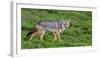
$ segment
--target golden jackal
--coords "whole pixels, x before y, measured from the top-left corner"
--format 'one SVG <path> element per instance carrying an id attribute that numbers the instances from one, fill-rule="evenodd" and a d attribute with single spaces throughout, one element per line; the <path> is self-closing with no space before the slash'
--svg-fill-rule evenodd
<path id="1" fill-rule="evenodd" d="M 70 24 L 70 20 L 64 21 L 66 20 L 61 20 L 57 21 L 51 20 L 45 21 L 47 20 L 42 20 L 44 21 L 39 21 L 34 27 L 32 30 L 27 33 L 27 37 L 30 36 L 30 40 L 32 40 L 33 36 L 35 36 L 39 34 L 40 34 L 40 40 L 44 40 L 42 39 L 45 34 L 47 31 L 52 32 L 54 36 L 54 40 L 52 41 L 58 40 L 56 39 L 61 40 L 60 35 L 60 33 L 64 31 L 66 27 L 67 28 L 68 28 Z"/>

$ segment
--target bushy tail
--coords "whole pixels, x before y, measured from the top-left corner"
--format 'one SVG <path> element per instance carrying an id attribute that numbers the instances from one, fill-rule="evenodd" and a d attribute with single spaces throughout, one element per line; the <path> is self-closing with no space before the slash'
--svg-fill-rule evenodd
<path id="1" fill-rule="evenodd" d="M 32 30 L 28 32 L 26 36 L 28 37 L 34 33 L 38 31 L 36 30 L 38 29 L 34 28 Z"/>

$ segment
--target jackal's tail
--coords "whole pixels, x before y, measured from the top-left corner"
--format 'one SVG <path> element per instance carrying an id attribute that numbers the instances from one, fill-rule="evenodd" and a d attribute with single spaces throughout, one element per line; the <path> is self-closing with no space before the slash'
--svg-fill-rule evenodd
<path id="1" fill-rule="evenodd" d="M 38 31 L 36 30 L 38 29 L 34 28 L 32 30 L 28 32 L 26 36 L 28 37 L 32 35 L 34 33 Z"/>

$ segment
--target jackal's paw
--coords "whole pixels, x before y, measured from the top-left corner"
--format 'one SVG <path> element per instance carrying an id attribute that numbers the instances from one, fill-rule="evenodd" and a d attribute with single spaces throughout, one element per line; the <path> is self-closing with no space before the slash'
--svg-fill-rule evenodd
<path id="1" fill-rule="evenodd" d="M 44 42 L 44 40 L 39 40 L 42 42 Z"/>
<path id="2" fill-rule="evenodd" d="M 57 41 L 57 39 L 53 39 L 52 41 Z"/>
<path id="3" fill-rule="evenodd" d="M 62 42 L 62 40 L 59 40 L 59 42 Z"/>

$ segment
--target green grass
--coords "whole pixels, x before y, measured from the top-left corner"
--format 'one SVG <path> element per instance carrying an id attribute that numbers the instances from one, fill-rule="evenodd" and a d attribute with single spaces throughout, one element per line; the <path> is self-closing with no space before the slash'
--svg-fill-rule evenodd
<path id="1" fill-rule="evenodd" d="M 21 41 L 22 39 L 21 44 L 21 48 L 24 49 L 39 48 L 50 48 L 65 47 L 72 47 L 87 46 L 91 46 L 92 44 L 92 12 L 90 11 L 80 11 L 64 10 L 56 10 L 40 9 L 34 9 L 22 8 L 21 11 Z M 57 41 L 52 41 L 54 38 L 52 33 L 50 32 L 46 33 L 44 37 L 43 38 L 44 41 L 42 42 L 40 41 L 39 36 L 35 37 L 33 37 L 32 41 L 29 41 L 27 37 L 26 36 L 27 32 L 31 30 L 31 29 L 36 23 L 37 22 L 41 20 L 60 20 L 64 18 L 66 20 L 71 19 L 71 21 L 72 25 L 61 34 L 61 38 L 62 40 L 61 42 Z"/>

